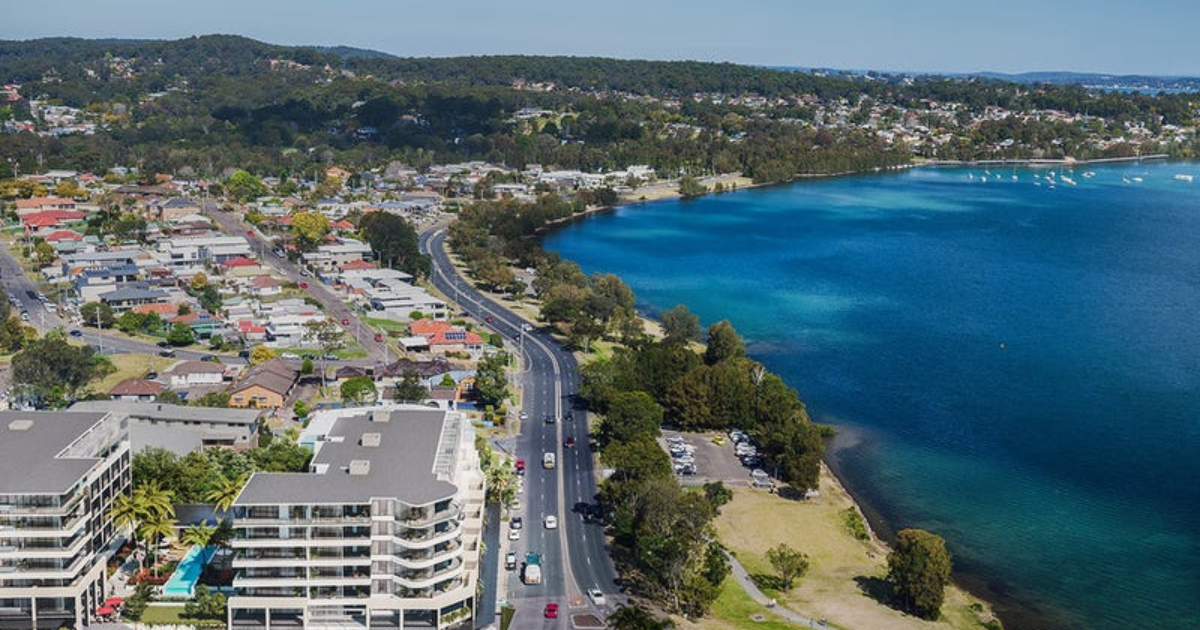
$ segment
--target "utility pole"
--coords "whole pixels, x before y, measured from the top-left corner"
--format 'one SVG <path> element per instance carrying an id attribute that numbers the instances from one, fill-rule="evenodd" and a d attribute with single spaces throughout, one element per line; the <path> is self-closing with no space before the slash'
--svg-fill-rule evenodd
<path id="1" fill-rule="evenodd" d="M 98 305 L 96 312 L 97 341 L 98 353 L 103 354 L 103 345 L 101 331 L 101 310 Z M 44 309 L 43 311 L 43 329 L 44 327 Z M 103 302 L 99 303 L 103 305 Z"/>

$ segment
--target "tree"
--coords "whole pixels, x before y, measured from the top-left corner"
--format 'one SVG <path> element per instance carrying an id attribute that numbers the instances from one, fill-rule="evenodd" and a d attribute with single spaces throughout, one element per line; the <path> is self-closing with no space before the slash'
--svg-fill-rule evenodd
<path id="1" fill-rule="evenodd" d="M 249 478 L 247 474 L 243 474 L 235 477 L 224 477 L 216 488 L 207 493 L 205 498 L 213 503 L 215 510 L 219 512 L 227 512 Z"/>
<path id="2" fill-rule="evenodd" d="M 508 395 L 508 383 L 506 370 L 509 360 L 508 354 L 504 352 L 496 352 L 485 355 L 477 367 L 475 388 L 481 404 L 485 406 L 498 406 Z"/>
<path id="3" fill-rule="evenodd" d="M 14 355 L 12 362 L 13 385 L 25 396 L 29 397 L 40 407 L 57 407 L 70 401 L 94 378 L 110 373 L 113 368 L 112 364 L 96 354 L 90 346 L 72 346 L 58 333 L 49 333 L 42 339 L 28 342 L 23 350 Z"/>
<path id="4" fill-rule="evenodd" d="M 722 320 L 709 327 L 707 334 L 707 345 L 705 355 L 705 364 L 714 365 L 727 359 L 743 357 L 745 353 L 744 343 L 728 320 Z"/>
<path id="5" fill-rule="evenodd" d="M 418 277 L 428 276 L 430 265 L 429 259 L 420 253 L 417 232 L 410 223 L 397 215 L 386 212 L 371 212 L 363 215 L 359 223 L 359 227 L 364 239 L 372 248 L 379 260 L 392 269 L 397 269 Z"/>
<path id="6" fill-rule="evenodd" d="M 252 366 L 256 366 L 276 358 L 276 352 L 271 348 L 261 344 L 256 346 L 251 350 L 250 362 Z"/>
<path id="7" fill-rule="evenodd" d="M 332 319 L 310 321 L 305 323 L 305 338 L 316 343 L 324 354 L 334 353 L 344 347 L 344 332 L 339 323 Z"/>
<path id="8" fill-rule="evenodd" d="M 777 573 L 784 590 L 791 590 L 794 580 L 804 575 L 809 568 L 809 560 L 807 555 L 790 547 L 784 542 L 766 551 L 766 556 L 769 563 Z"/>
<path id="9" fill-rule="evenodd" d="M 891 583 L 898 604 L 906 611 L 926 619 L 937 619 L 944 599 L 945 587 L 949 584 L 952 566 L 952 559 L 941 537 L 923 530 L 910 528 L 899 532 L 888 558 L 888 579 Z"/>
<path id="10" fill-rule="evenodd" d="M 620 604 L 607 618 L 608 625 L 615 630 L 667 630 L 675 626 L 669 619 L 659 619 L 643 608 L 632 605 Z"/>
<path id="11" fill-rule="evenodd" d="M 208 545 L 216 531 L 215 527 L 201 523 L 192 526 L 186 529 L 180 539 L 180 542 L 189 545 L 197 545 L 203 547 Z"/>
<path id="12" fill-rule="evenodd" d="M 292 215 L 292 231 L 301 250 L 310 251 L 318 245 L 330 231 L 330 224 L 328 218 L 317 212 L 306 211 L 308 212 L 298 212 Z"/>
<path id="13" fill-rule="evenodd" d="M 244 170 L 238 170 L 225 182 L 225 191 L 232 198 L 241 202 L 249 201 L 267 194 L 267 189 L 260 178 Z"/>
<path id="14" fill-rule="evenodd" d="M 109 304 L 101 302 L 88 302 L 80 307 L 80 317 L 86 326 L 97 326 L 103 329 L 111 328 L 114 323 L 114 316 L 112 308 Z"/>
<path id="15" fill-rule="evenodd" d="M 300 371 L 300 375 L 305 376 L 313 374 L 315 369 L 313 360 L 309 357 L 305 357 L 302 361 Z"/>
<path id="16" fill-rule="evenodd" d="M 340 390 L 343 401 L 353 402 L 359 404 L 374 403 L 378 397 L 378 391 L 373 381 L 370 377 L 362 376 L 349 378 L 342 384 Z"/>
<path id="17" fill-rule="evenodd" d="M 166 336 L 166 341 L 173 346 L 185 346 L 190 345 L 195 342 L 195 337 L 191 327 L 186 324 L 181 322 L 176 322 Z"/>
<path id="18" fill-rule="evenodd" d="M 606 441 L 627 442 L 641 435 L 658 436 L 663 419 L 664 409 L 647 393 L 640 390 L 633 392 L 622 392 L 613 396 L 600 427 L 600 435 Z"/>
<path id="19" fill-rule="evenodd" d="M 417 372 L 411 369 L 406 369 L 401 378 L 396 384 L 395 388 L 394 399 L 401 402 L 419 402 L 428 397 L 428 391 Z"/>
<path id="20" fill-rule="evenodd" d="M 34 255 L 36 262 L 42 265 L 47 265 L 53 262 L 57 258 L 57 254 L 52 245 L 45 241 L 39 241 L 34 247 Z"/>
<path id="21" fill-rule="evenodd" d="M 679 193 L 682 197 L 687 198 L 702 195 L 708 192 L 707 188 L 697 180 L 694 176 L 686 175 L 680 179 L 679 186 Z"/>
<path id="22" fill-rule="evenodd" d="M 685 306 L 681 304 L 661 314 L 662 326 L 666 343 L 685 344 L 699 337 L 700 331 L 699 318 L 695 315 Z"/>

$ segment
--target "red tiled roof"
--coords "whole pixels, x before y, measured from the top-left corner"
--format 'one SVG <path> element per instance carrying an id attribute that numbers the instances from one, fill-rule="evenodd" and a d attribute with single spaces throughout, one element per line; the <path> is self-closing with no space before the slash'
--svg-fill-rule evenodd
<path id="1" fill-rule="evenodd" d="M 47 210 L 29 214 L 21 219 L 28 227 L 48 227 L 57 225 L 63 222 L 70 222 L 83 220 L 87 217 L 86 213 L 68 210 Z"/>
<path id="2" fill-rule="evenodd" d="M 176 315 L 178 311 L 178 305 L 169 303 L 156 303 L 152 304 L 144 304 L 135 306 L 131 310 L 135 313 L 140 314 L 155 313 L 161 316 Z"/>
<path id="3" fill-rule="evenodd" d="M 55 242 L 67 240 L 76 241 L 82 241 L 84 237 L 80 234 L 71 230 L 57 230 L 43 237 L 46 242 Z"/>
<path id="4" fill-rule="evenodd" d="M 341 266 L 341 270 L 344 271 L 376 268 L 376 264 L 372 262 L 360 259 L 348 262 Z"/>
<path id="5" fill-rule="evenodd" d="M 250 285 L 256 288 L 269 288 L 282 285 L 280 281 L 268 275 L 260 275 L 253 277 L 250 281 Z"/>
<path id="6" fill-rule="evenodd" d="M 166 389 L 165 385 L 156 382 L 139 379 L 128 379 L 119 383 L 110 390 L 109 394 L 112 396 L 156 396 L 161 393 Z"/>
<path id="7" fill-rule="evenodd" d="M 234 257 L 221 264 L 227 268 L 234 268 L 243 267 L 258 266 L 257 262 L 246 257 Z"/>
<path id="8" fill-rule="evenodd" d="M 459 344 L 478 345 L 483 343 L 482 337 L 474 332 L 469 332 L 451 325 L 447 322 L 439 320 L 421 319 L 409 322 L 409 329 L 411 334 L 425 337 L 428 341 L 430 346 L 443 345 L 455 345 Z"/>
<path id="9" fill-rule="evenodd" d="M 246 334 L 260 334 L 266 332 L 266 327 L 258 324 L 251 320 L 242 320 L 237 323 L 239 332 Z"/>
<path id="10" fill-rule="evenodd" d="M 343 219 L 336 222 L 331 225 L 331 229 L 346 230 L 354 230 L 355 226 L 351 223 Z"/>

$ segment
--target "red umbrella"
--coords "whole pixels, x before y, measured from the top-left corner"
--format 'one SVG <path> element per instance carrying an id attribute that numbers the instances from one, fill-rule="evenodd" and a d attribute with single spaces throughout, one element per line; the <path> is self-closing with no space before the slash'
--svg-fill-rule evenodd
<path id="1" fill-rule="evenodd" d="M 103 616 L 111 615 L 116 613 L 116 609 L 111 606 L 107 605 L 97 609 L 97 614 Z"/>
<path id="2" fill-rule="evenodd" d="M 107 606 L 118 606 L 123 604 L 123 598 L 117 597 L 111 597 L 106 599 L 104 603 Z"/>

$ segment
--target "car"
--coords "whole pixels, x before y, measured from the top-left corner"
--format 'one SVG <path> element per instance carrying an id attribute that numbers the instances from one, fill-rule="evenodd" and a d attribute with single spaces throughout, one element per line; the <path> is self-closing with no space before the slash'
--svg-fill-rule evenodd
<path id="1" fill-rule="evenodd" d="M 517 557 L 516 553 L 511 551 L 506 554 L 505 561 L 505 570 L 515 570 L 517 563 Z"/>
<path id="2" fill-rule="evenodd" d="M 554 619 L 558 618 L 558 604 L 552 602 L 547 604 L 544 609 L 544 617 L 548 619 Z"/>
<path id="3" fill-rule="evenodd" d="M 519 414 L 519 420 L 524 421 L 528 419 L 528 413 L 525 411 L 521 411 Z"/>
<path id="4" fill-rule="evenodd" d="M 342 326 L 346 326 L 350 324 L 350 322 L 349 318 L 342 318 L 341 321 Z"/>
<path id="5" fill-rule="evenodd" d="M 158 373 L 155 371 L 150 371 L 144 376 L 145 380 L 153 380 L 158 378 Z"/>
<path id="6" fill-rule="evenodd" d="M 321 359 L 328 361 L 334 361 L 339 360 L 339 356 L 335 354 L 327 354 L 329 353 L 321 355 Z"/>
<path id="7" fill-rule="evenodd" d="M 547 529 L 557 529 L 558 525 L 557 517 L 554 515 L 546 515 L 544 518 L 544 527 Z"/>
<path id="8" fill-rule="evenodd" d="M 20 316 L 22 320 L 28 322 L 30 318 L 28 311 L 20 311 Z"/>
<path id="9" fill-rule="evenodd" d="M 156 343 L 156 345 L 160 348 L 166 348 L 170 347 L 170 346 L 169 342 L 165 341 L 161 341 Z"/>
<path id="10" fill-rule="evenodd" d="M 308 289 L 309 286 L 307 282 L 300 282 L 299 284 L 299 288 L 304 289 Z"/>
<path id="11" fill-rule="evenodd" d="M 602 607 L 606 605 L 606 599 L 604 593 L 597 587 L 593 587 L 587 590 L 587 594 L 595 606 Z"/>
<path id="12" fill-rule="evenodd" d="M 513 529 L 523 529 L 523 517 L 519 516 L 513 516 L 511 520 L 510 527 Z"/>
<path id="13" fill-rule="evenodd" d="M 251 356 L 251 350 L 244 349 L 238 352 L 238 357 L 244 359 L 249 359 Z"/>
<path id="14" fill-rule="evenodd" d="M 83 336 L 83 332 L 81 330 L 77 329 L 72 329 L 69 334 L 71 337 L 75 337 L 78 338 Z"/>
<path id="15" fill-rule="evenodd" d="M 302 267 L 302 269 L 301 267 L 299 273 L 302 277 L 306 277 L 310 274 L 309 273 L 307 269 Z"/>
<path id="16" fill-rule="evenodd" d="M 171 358 L 175 357 L 175 351 L 170 348 L 159 351 L 158 355 L 162 357 Z"/>
<path id="17" fill-rule="evenodd" d="M 486 323 L 494 323 L 494 317 L 489 315 L 484 318 Z"/>
<path id="18" fill-rule="evenodd" d="M 515 541 L 521 539 L 521 529 L 509 529 L 508 539 L 511 541 Z"/>
<path id="19" fill-rule="evenodd" d="M 280 358 L 287 360 L 300 360 L 300 356 L 294 353 L 290 352 L 285 352 L 280 355 Z"/>
<path id="20" fill-rule="evenodd" d="M 545 424 L 553 424 L 557 421 L 555 415 L 551 413 L 547 413 L 544 417 Z"/>
<path id="21" fill-rule="evenodd" d="M 204 355 L 199 359 L 202 361 L 219 363 L 220 359 L 216 355 L 208 354 L 209 355 Z"/>
<path id="22" fill-rule="evenodd" d="M 572 436 L 568 436 L 563 443 L 566 448 L 574 448 L 576 444 L 576 439 Z"/>
<path id="23" fill-rule="evenodd" d="M 532 331 L 533 330 L 533 326 L 532 325 L 528 323 L 524 323 L 523 325 L 522 323 L 522 330 L 526 332 Z"/>
<path id="24" fill-rule="evenodd" d="M 518 458 L 515 463 L 515 470 L 517 475 L 524 475 L 526 470 L 526 461 L 522 458 Z"/>
<path id="25" fill-rule="evenodd" d="M 377 342 L 382 342 L 383 340 L 383 334 L 377 332 L 374 336 L 374 341 Z"/>

